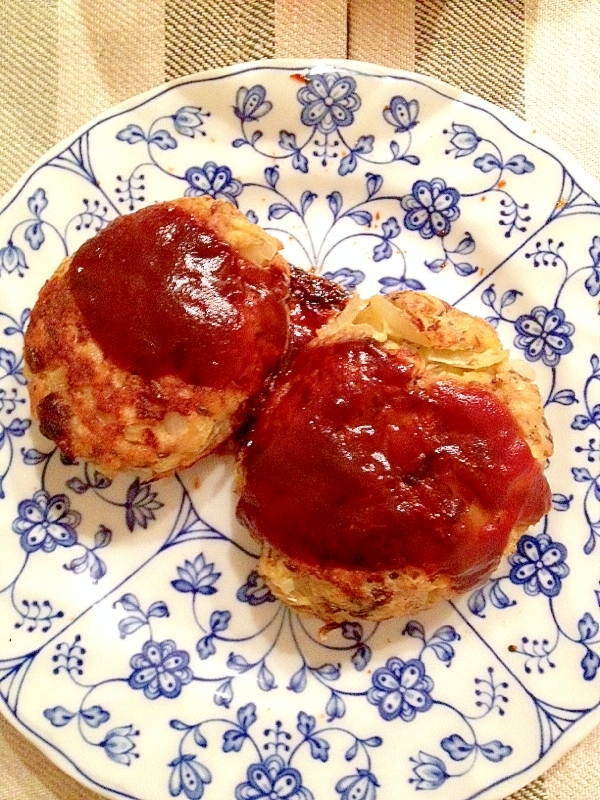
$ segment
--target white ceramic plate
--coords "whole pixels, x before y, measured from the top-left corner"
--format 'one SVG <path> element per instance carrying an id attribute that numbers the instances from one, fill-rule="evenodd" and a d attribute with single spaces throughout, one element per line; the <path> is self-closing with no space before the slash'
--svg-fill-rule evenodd
<path id="1" fill-rule="evenodd" d="M 0 213 L 0 450 L 2 559 L 0 563 L 0 691 L 2 711 L 66 771 L 107 796 L 162 800 L 180 798 L 395 800 L 425 789 L 447 800 L 503 797 L 535 777 L 597 723 L 600 674 L 598 539 L 600 532 L 600 346 L 598 308 L 600 294 L 600 191 L 559 153 L 509 114 L 430 79 L 352 62 L 267 62 L 240 66 L 182 80 L 134 99 L 97 119 L 38 163 L 6 199 Z M 429 290 L 462 308 L 491 319 L 504 343 L 534 368 L 557 445 L 549 472 L 555 508 L 481 590 L 411 621 L 347 625 L 321 641 L 318 622 L 301 621 L 274 600 L 254 572 L 256 547 L 235 523 L 230 462 L 213 458 L 175 478 L 146 486 L 129 474 L 111 482 L 86 463 L 66 463 L 30 422 L 22 368 L 23 329 L 39 288 L 64 256 L 117 215 L 187 193 L 225 197 L 283 240 L 288 259 L 369 294 L 406 287 Z"/>

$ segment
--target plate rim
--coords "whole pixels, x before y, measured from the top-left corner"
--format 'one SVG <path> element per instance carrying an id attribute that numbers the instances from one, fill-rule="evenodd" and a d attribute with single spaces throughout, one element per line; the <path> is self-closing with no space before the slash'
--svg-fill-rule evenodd
<path id="1" fill-rule="evenodd" d="M 477 109 L 482 109 L 492 114 L 512 133 L 541 149 L 549 156 L 561 162 L 580 185 L 596 202 L 600 202 L 600 176 L 596 178 L 578 164 L 575 157 L 563 146 L 546 134 L 540 133 L 516 113 L 443 80 L 413 71 L 386 67 L 372 62 L 338 58 L 329 59 L 321 58 L 275 58 L 245 61 L 230 65 L 197 72 L 171 79 L 121 101 L 98 113 L 43 153 L 29 167 L 0 198 L 0 216 L 7 210 L 27 181 L 51 159 L 69 147 L 82 135 L 103 122 L 113 118 L 126 111 L 132 111 L 149 100 L 157 98 L 175 88 L 189 84 L 214 80 L 228 76 L 264 69 L 307 70 L 330 68 L 334 71 L 346 69 L 368 77 L 412 80 L 433 89 L 450 100 L 458 100 Z"/>
<path id="2" fill-rule="evenodd" d="M 556 142 L 549 136 L 538 131 L 512 111 L 440 79 L 413 71 L 382 66 L 373 62 L 339 58 L 273 58 L 246 61 L 193 73 L 169 80 L 119 102 L 103 110 L 44 152 L 14 183 L 0 199 L 0 215 L 4 214 L 17 198 L 30 179 L 53 158 L 70 147 L 84 134 L 89 132 L 99 125 L 124 113 L 131 112 L 173 90 L 187 85 L 203 83 L 262 70 L 311 71 L 347 71 L 368 78 L 412 81 L 433 90 L 451 102 L 458 101 L 476 110 L 482 110 L 494 116 L 508 132 L 539 149 L 558 162 L 574 180 L 596 203 L 600 205 L 600 179 L 589 173 L 564 146 Z M 488 800 L 500 800 L 537 779 L 600 724 L 600 702 L 561 734 L 549 750 L 532 765 L 473 794 L 468 798 L 484 797 Z M 142 796 L 132 795 L 101 786 L 82 772 L 79 766 L 55 745 L 30 728 L 2 701 L 0 705 L 0 715 L 24 737 L 28 745 L 43 753 L 55 766 L 79 784 L 107 798 L 143 800 Z M 491 650 L 487 642 L 482 640 L 484 646 Z M 465 620 L 461 612 L 457 611 L 461 619 Z M 526 776 L 525 783 L 519 776 Z"/>

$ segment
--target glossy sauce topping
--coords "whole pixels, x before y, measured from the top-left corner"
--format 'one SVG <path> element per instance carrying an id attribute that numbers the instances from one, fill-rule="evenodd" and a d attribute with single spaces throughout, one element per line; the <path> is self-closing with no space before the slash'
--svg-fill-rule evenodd
<path id="1" fill-rule="evenodd" d="M 234 387 L 250 394 L 257 392 L 265 376 L 275 367 L 286 347 L 288 335 L 288 278 L 276 268 L 261 268 L 240 257 L 225 243 L 219 240 L 187 211 L 173 204 L 161 203 L 117 219 L 81 247 L 73 257 L 68 276 L 71 291 L 91 333 L 107 357 L 122 368 L 148 379 L 173 374 L 192 384 L 219 389 Z"/>
<path id="2" fill-rule="evenodd" d="M 290 556 L 311 565 L 388 571 L 411 565 L 423 569 L 430 575 L 446 574 L 461 591 L 475 584 L 498 563 L 514 525 L 534 522 L 549 510 L 549 486 L 507 408 L 487 390 L 474 384 L 439 383 L 423 391 L 411 383 L 413 367 L 408 360 L 387 354 L 370 341 L 349 341 L 309 347 L 299 354 L 264 408 L 242 457 L 246 481 L 238 507 L 238 518 L 253 532 Z"/>
<path id="3" fill-rule="evenodd" d="M 348 301 L 349 295 L 339 284 L 296 267 L 291 268 L 290 295 L 288 301 L 290 312 L 290 321 L 291 335 L 289 349 L 292 355 L 315 336 L 317 330 L 324 325 L 344 308 Z"/>
<path id="4" fill-rule="evenodd" d="M 318 330 L 326 324 L 344 308 L 350 298 L 347 292 L 337 283 L 299 268 L 292 266 L 290 274 L 290 291 L 287 303 L 289 311 L 289 329 L 290 333 L 288 347 L 279 369 L 285 369 L 310 340 L 314 338 Z M 240 424 L 233 439 L 225 445 L 228 453 L 232 448 L 237 451 L 245 445 L 257 418 L 265 404 L 279 373 L 275 372 L 263 386 L 263 390 L 255 397 L 251 404 L 241 411 Z"/>

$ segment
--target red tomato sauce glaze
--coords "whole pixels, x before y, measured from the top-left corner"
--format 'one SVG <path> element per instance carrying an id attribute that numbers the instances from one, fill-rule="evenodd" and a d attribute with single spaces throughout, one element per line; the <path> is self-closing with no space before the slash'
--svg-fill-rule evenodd
<path id="1" fill-rule="evenodd" d="M 386 571 L 412 566 L 423 569 L 429 576 L 448 575 L 456 588 L 463 591 L 483 579 L 498 563 L 514 526 L 536 522 L 549 509 L 550 489 L 508 409 L 491 392 L 475 383 L 441 382 L 424 389 L 412 383 L 413 366 L 407 358 L 387 353 L 369 340 L 326 343 L 304 349 L 278 381 L 249 436 L 241 459 L 246 479 L 238 506 L 238 519 L 259 538 L 264 539 L 290 557 L 313 566 Z"/>
<path id="2" fill-rule="evenodd" d="M 235 253 L 229 245 L 219 240 L 189 212 L 174 204 L 162 203 L 116 219 L 80 248 L 73 257 L 68 274 L 70 289 L 92 335 L 107 357 L 120 367 L 150 380 L 169 374 L 175 375 L 192 384 L 217 389 L 232 387 L 251 395 L 259 390 L 265 377 L 275 368 L 286 348 L 288 337 L 288 276 L 276 269 L 260 268 Z"/>
<path id="3" fill-rule="evenodd" d="M 296 267 L 291 267 L 290 294 L 288 301 L 290 312 L 290 342 L 288 350 L 288 358 L 294 355 L 309 341 L 313 338 L 318 330 L 342 310 L 348 302 L 349 296 L 345 290 L 339 285 L 330 280 Z"/>

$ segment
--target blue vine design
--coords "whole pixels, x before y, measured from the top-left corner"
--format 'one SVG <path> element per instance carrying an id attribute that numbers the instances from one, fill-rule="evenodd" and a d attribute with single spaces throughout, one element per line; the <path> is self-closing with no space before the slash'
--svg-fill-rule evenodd
<path id="1" fill-rule="evenodd" d="M 249 133 L 249 126 L 271 112 L 273 105 L 267 98 L 264 86 L 257 84 L 249 88 L 241 87 L 237 93 L 234 112 L 240 123 L 241 135 L 232 142 L 234 148 L 249 146 L 261 155 L 277 159 L 290 159 L 293 169 L 306 174 L 309 170 L 309 159 L 304 152 L 311 144 L 314 148 L 310 154 L 317 159 L 322 167 L 327 166 L 329 160 L 338 158 L 343 149 L 337 172 L 341 177 L 354 173 L 360 160 L 369 164 L 387 164 L 400 161 L 416 167 L 420 162 L 419 157 L 409 153 L 412 143 L 412 130 L 418 122 L 419 105 L 417 100 L 409 101 L 396 94 L 382 112 L 384 120 L 394 128 L 394 132 L 405 136 L 405 145 L 403 149 L 395 139 L 389 142 L 390 157 L 384 161 L 370 157 L 375 147 L 375 137 L 371 135 L 360 136 L 352 146 L 341 131 L 354 123 L 354 113 L 360 109 L 361 99 L 356 92 L 357 84 L 354 78 L 336 73 L 327 73 L 309 77 L 299 74 L 290 76 L 304 85 L 297 91 L 297 99 L 302 106 L 301 121 L 309 130 L 300 144 L 294 132 L 280 130 L 278 142 L 282 152 L 274 155 L 260 149 L 258 145 L 264 134 L 259 128 Z"/>
<path id="2" fill-rule="evenodd" d="M 376 106 L 359 74 L 332 69 L 280 73 L 289 82 L 288 99 L 264 77 L 230 76 L 222 95 L 233 134 L 214 148 L 213 99 L 194 89 L 179 103 L 167 90 L 155 114 L 146 102 L 110 117 L 116 167 L 97 157 L 94 125 L 33 173 L 12 201 L 0 244 L 0 276 L 11 304 L 0 310 L 0 505 L 9 511 L 6 532 L 11 562 L 4 567 L 0 594 L 5 624 L 13 639 L 0 663 L 0 696 L 15 718 L 31 664 L 48 665 L 49 697 L 38 731 L 68 758 L 71 741 L 102 751 L 104 761 L 136 791 L 150 736 L 165 735 L 162 793 L 191 800 L 218 793 L 224 760 L 233 763 L 229 795 L 248 800 L 264 791 L 300 800 L 318 796 L 323 787 L 340 800 L 373 800 L 390 792 L 381 765 L 401 735 L 429 728 L 436 736 L 403 748 L 394 785 L 406 791 L 443 790 L 451 779 L 460 794 L 461 776 L 484 773 L 486 785 L 514 774 L 519 738 L 510 731 L 517 683 L 537 716 L 540 755 L 595 707 L 589 697 L 575 708 L 572 694 L 558 707 L 534 694 L 569 662 L 569 680 L 593 694 L 600 661 L 600 589 L 595 578 L 575 615 L 568 610 L 580 561 L 592 564 L 600 531 L 600 408 L 598 348 L 583 341 L 600 295 L 600 234 L 597 204 L 550 153 L 492 121 L 483 138 L 456 102 L 429 140 L 425 135 L 426 97 L 435 90 L 411 79 L 390 83 Z M 21 341 L 29 316 L 18 293 L 43 277 L 42 272 L 120 214 L 145 205 L 162 196 L 206 196 L 229 200 L 296 250 L 299 262 L 353 290 L 389 292 L 429 289 L 446 297 L 459 286 L 483 307 L 500 334 L 539 371 L 549 420 L 564 423 L 574 442 L 564 472 L 551 472 L 553 514 L 520 541 L 512 559 L 488 583 L 450 611 L 463 627 L 412 620 L 394 634 L 394 624 L 349 623 L 326 633 L 279 605 L 258 573 L 253 543 L 218 530 L 195 511 L 186 476 L 155 484 L 108 478 L 89 464 L 71 461 L 34 438 L 26 412 Z M 89 662 L 97 632 L 43 582 L 32 590 L 47 564 L 77 591 L 111 611 L 112 647 L 120 649 L 120 669 Z M 511 621 L 510 634 L 494 664 L 473 670 L 457 698 L 449 701 L 443 676 L 463 669 L 468 629 L 484 640 L 499 615 Z M 504 243 L 489 265 L 489 248 L 469 216 L 483 201 L 493 236 Z M 558 183 L 545 198 L 534 195 L 535 180 L 552 160 L 560 167 Z M 80 181 L 82 195 L 63 208 L 53 180 Z M 136 537 L 134 572 L 125 577 L 116 541 L 127 542 Z M 539 293 L 499 272 L 509 260 L 511 267 L 539 277 Z M 141 569 L 170 558 L 158 584 L 146 584 Z M 538 616 L 520 629 L 511 623 L 532 602 Z M 202 714 L 182 712 L 194 692 L 203 692 Z M 267 716 L 282 697 L 294 715 Z M 561 513 L 575 534 L 563 543 L 559 534 Z M 17 488 L 7 478 L 22 467 L 26 490 Z M 177 710 L 157 727 L 154 718 L 172 703 Z M 590 303 L 579 318 L 573 297 Z M 449 726 L 437 735 L 436 716 L 443 715 Z M 177 614 L 187 635 L 175 633 Z M 577 243 L 569 225 L 578 218 Z M 285 130 L 278 127 L 286 101 Z M 130 705 L 115 700 L 129 692 Z"/>

